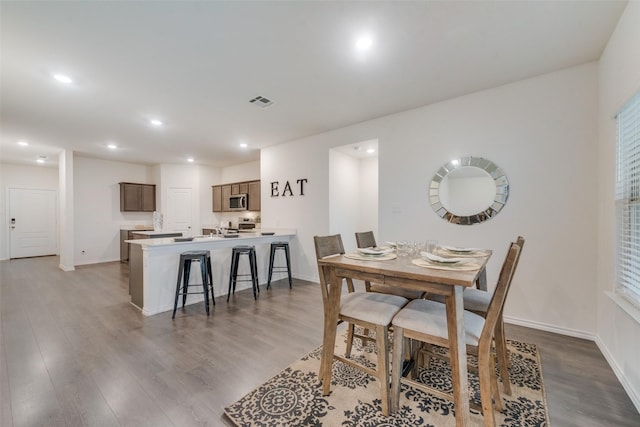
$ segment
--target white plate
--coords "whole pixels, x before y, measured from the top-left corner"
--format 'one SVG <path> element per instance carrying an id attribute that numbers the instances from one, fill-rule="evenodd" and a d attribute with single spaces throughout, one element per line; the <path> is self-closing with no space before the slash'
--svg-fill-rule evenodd
<path id="1" fill-rule="evenodd" d="M 389 254 L 394 252 L 395 251 L 391 248 L 386 248 L 379 247 L 375 248 L 358 248 L 356 249 L 358 253 L 365 255 L 370 255 L 377 256 Z"/>
<path id="2" fill-rule="evenodd" d="M 464 253 L 468 253 L 478 251 L 482 249 L 474 248 L 467 248 L 455 247 L 443 245 L 441 245 L 440 248 L 444 249 L 451 252 Z"/>
<path id="3" fill-rule="evenodd" d="M 454 264 L 460 262 L 467 261 L 466 259 L 462 258 L 453 258 L 443 257 L 427 252 L 420 252 L 420 255 L 425 259 L 429 261 L 438 263 L 447 264 Z"/>

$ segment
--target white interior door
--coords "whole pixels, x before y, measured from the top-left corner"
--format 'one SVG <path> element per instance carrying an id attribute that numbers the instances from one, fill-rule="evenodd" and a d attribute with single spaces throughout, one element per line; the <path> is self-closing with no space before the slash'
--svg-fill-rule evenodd
<path id="1" fill-rule="evenodd" d="M 54 255 L 58 253 L 57 240 L 57 197 L 56 190 L 40 189 L 31 189 L 9 188 L 9 203 L 10 251 L 10 258 L 17 258 L 50 255 Z"/>
<path id="2" fill-rule="evenodd" d="M 191 236 L 192 220 L 192 188 L 168 188 L 167 207 L 168 212 L 167 219 L 167 231 L 181 231 L 186 236 Z"/>

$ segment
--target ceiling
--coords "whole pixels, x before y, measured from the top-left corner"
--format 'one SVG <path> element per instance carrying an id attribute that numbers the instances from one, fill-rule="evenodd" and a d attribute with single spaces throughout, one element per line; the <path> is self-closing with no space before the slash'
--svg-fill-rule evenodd
<path id="1" fill-rule="evenodd" d="M 289 1 L 285 2 L 159 1 L 11 2 L 0 2 L 0 45 L 2 56 L 0 75 L 0 154 L 2 162 L 35 164 L 37 156 L 46 156 L 44 166 L 55 166 L 60 150 L 73 150 L 77 155 L 144 164 L 183 163 L 192 156 L 194 163 L 221 167 L 256 160 L 261 148 L 599 59 L 627 1 L 433 1 L 391 2 Z M 373 40 L 369 50 L 357 51 L 354 41 L 365 33 Z M 248 102 L 259 95 L 275 101 L 265 109 Z M 56 72 L 70 76 L 74 82 L 65 85 L 51 78 Z M 159 117 L 165 124 L 154 128 L 147 120 Z M 117 144 L 117 150 L 107 149 L 109 143 Z"/>

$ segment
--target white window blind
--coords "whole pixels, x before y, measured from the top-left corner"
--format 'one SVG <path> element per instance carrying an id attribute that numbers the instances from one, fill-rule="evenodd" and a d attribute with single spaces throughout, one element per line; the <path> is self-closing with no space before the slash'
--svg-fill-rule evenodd
<path id="1" fill-rule="evenodd" d="M 617 251 L 616 256 L 616 279 L 617 291 L 635 304 L 640 306 L 640 93 L 638 93 L 623 108 L 616 117 L 617 123 L 616 174 L 616 197 L 615 201 L 616 217 Z"/>

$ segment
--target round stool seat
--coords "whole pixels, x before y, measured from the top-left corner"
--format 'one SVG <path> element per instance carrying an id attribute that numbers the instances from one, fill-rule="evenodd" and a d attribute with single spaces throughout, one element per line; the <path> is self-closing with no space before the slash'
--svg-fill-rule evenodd
<path id="1" fill-rule="evenodd" d="M 203 250 L 201 251 L 189 251 L 183 252 L 181 253 L 181 257 L 188 258 L 197 258 L 202 256 L 209 257 L 210 257 L 210 251 Z"/>

